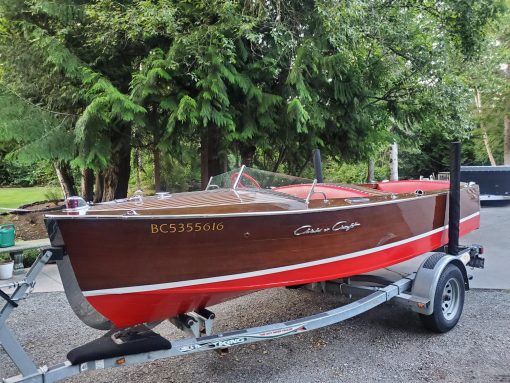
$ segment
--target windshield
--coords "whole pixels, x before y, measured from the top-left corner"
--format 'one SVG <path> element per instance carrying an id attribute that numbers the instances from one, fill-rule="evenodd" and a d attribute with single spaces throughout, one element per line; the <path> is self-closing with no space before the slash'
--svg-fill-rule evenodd
<path id="1" fill-rule="evenodd" d="M 211 178 L 207 187 L 206 190 L 209 190 L 219 188 L 226 188 L 245 189 L 249 188 L 264 189 L 271 189 L 289 185 L 302 184 L 310 184 L 314 181 L 308 179 L 280 174 L 262 170 L 254 169 L 243 166 L 243 167 L 212 177 Z"/>

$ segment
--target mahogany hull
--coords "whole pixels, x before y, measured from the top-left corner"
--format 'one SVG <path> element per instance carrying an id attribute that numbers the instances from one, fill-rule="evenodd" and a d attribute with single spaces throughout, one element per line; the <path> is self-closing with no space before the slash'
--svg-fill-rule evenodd
<path id="1" fill-rule="evenodd" d="M 439 247 L 447 242 L 447 192 L 424 196 L 366 205 L 358 205 L 309 210 L 205 215 L 201 217 L 171 216 L 137 217 L 68 217 L 56 220 L 79 287 L 90 305 L 118 328 L 160 320 L 225 301 L 254 290 L 314 282 L 360 274 L 401 262 Z M 465 187 L 461 194 L 461 236 L 477 228 L 480 222 L 478 194 Z"/>

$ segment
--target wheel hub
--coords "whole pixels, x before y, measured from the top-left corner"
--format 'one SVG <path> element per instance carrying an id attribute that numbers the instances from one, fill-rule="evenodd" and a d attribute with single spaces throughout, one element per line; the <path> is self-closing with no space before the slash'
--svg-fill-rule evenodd
<path id="1" fill-rule="evenodd" d="M 450 320 L 455 317 L 459 309 L 460 292 L 460 288 L 459 283 L 456 279 L 452 278 L 447 281 L 445 285 L 442 296 L 442 303 L 441 307 L 443 315 L 445 319 Z"/>

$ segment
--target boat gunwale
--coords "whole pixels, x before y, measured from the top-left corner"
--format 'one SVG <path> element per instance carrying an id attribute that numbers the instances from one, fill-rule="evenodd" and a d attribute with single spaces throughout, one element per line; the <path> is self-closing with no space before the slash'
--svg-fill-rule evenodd
<path id="1" fill-rule="evenodd" d="M 228 213 L 216 213 L 184 214 L 174 215 L 176 214 L 164 214 L 158 215 L 152 214 L 148 215 L 138 214 L 140 215 L 98 214 L 74 215 L 57 215 L 47 214 L 44 218 L 59 220 L 63 219 L 86 220 L 93 219 L 97 220 L 108 219 L 135 220 L 168 219 L 174 220 L 181 219 L 221 218 L 259 216 L 285 215 L 294 214 L 306 214 L 320 212 L 353 209 L 413 201 L 419 199 L 436 197 L 440 195 L 448 194 L 449 189 L 435 190 L 429 194 L 399 198 L 398 196 L 412 195 L 412 193 L 393 194 L 397 198 L 392 198 L 392 193 L 388 193 L 389 200 L 383 200 L 376 202 L 353 204 L 325 207 L 290 210 L 260 211 Z M 467 184 L 463 189 L 472 189 Z M 126 209 L 127 211 L 136 209 Z"/>

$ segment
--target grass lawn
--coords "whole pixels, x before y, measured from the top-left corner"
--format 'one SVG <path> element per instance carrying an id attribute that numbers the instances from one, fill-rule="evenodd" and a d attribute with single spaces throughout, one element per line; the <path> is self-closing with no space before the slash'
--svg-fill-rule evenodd
<path id="1" fill-rule="evenodd" d="M 26 188 L 0 188 L 0 208 L 15 208 L 20 206 L 26 204 L 38 201 L 46 200 L 50 197 L 57 196 L 55 197 L 62 198 L 58 188 L 54 187 L 28 187 Z"/>

